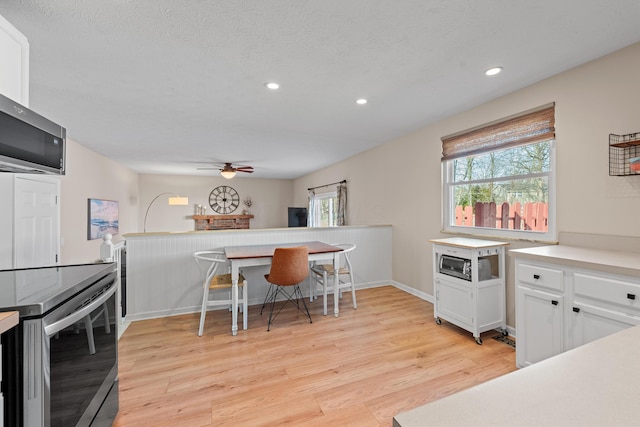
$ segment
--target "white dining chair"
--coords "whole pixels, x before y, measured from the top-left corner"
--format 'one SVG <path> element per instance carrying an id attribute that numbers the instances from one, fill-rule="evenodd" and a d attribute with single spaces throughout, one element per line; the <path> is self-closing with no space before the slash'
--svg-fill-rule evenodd
<path id="1" fill-rule="evenodd" d="M 357 307 L 353 269 L 350 258 L 352 251 L 356 249 L 356 244 L 331 244 L 334 246 L 341 248 L 340 257 L 340 265 L 337 273 L 338 277 L 338 292 L 339 298 L 342 298 L 342 289 L 351 289 L 353 305 L 355 310 Z M 327 316 L 327 294 L 334 291 L 334 275 L 335 273 L 333 264 L 314 264 L 310 269 L 312 277 L 311 283 L 310 296 L 311 300 L 316 299 L 316 287 L 321 286 L 323 295 L 323 313 Z"/>
<path id="2" fill-rule="evenodd" d="M 209 307 L 220 306 L 228 306 L 230 311 L 232 306 L 232 299 L 231 292 L 232 284 L 231 275 L 228 271 L 228 264 L 224 252 L 220 251 L 198 251 L 193 254 L 195 260 L 200 270 L 202 279 L 203 295 L 198 336 L 202 336 L 204 328 L 206 313 Z M 248 323 L 248 297 L 246 280 L 241 273 L 238 280 L 239 294 L 238 306 L 243 315 L 243 329 L 246 330 Z M 227 295 L 226 299 L 210 299 L 211 294 L 221 291 L 226 291 Z"/>

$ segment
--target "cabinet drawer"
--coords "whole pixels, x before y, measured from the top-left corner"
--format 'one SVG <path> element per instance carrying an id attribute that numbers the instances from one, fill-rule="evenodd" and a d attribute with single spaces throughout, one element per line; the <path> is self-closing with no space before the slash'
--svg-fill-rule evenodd
<path id="1" fill-rule="evenodd" d="M 560 292 L 564 292 L 564 276 L 563 271 L 539 266 L 519 263 L 517 266 L 517 280 L 520 282 L 555 290 Z"/>
<path id="2" fill-rule="evenodd" d="M 635 308 L 640 310 L 640 284 L 614 279 L 580 273 L 574 273 L 574 294 L 577 296 L 595 299 L 614 304 Z"/>

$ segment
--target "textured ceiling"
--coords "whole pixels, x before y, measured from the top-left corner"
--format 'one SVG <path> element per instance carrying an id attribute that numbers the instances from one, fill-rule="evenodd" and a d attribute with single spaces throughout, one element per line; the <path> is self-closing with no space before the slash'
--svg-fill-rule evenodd
<path id="1" fill-rule="evenodd" d="M 0 0 L 0 14 L 26 35 L 30 43 L 30 107 L 66 127 L 69 139 L 142 173 L 212 175 L 216 172 L 196 170 L 215 161 L 232 161 L 254 166 L 256 178 L 296 178 L 439 120 L 636 42 L 640 41 L 640 0 L 595 1 L 591 0 L 315 0 L 190 0 Z M 504 65 L 505 72 L 489 79 L 482 72 L 493 65 Z M 279 81 L 282 89 L 274 93 L 263 87 L 266 81 Z M 362 96 L 370 101 L 362 107 L 354 103 Z"/>

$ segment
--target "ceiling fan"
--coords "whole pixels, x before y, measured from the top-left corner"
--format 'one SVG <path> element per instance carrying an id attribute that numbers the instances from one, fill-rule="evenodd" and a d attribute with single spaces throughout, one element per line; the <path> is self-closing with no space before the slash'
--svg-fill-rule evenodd
<path id="1" fill-rule="evenodd" d="M 200 170 L 219 170 L 222 177 L 229 179 L 233 178 L 237 172 L 253 173 L 253 167 L 249 166 L 238 166 L 234 167 L 231 162 L 224 162 L 223 166 L 219 167 L 209 168 L 197 168 Z M 222 165 L 222 163 L 219 164 Z"/>

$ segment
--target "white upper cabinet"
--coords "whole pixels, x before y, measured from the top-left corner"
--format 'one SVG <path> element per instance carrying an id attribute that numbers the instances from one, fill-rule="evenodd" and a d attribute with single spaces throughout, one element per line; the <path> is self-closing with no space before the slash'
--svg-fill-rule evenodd
<path id="1" fill-rule="evenodd" d="M 22 34 L 4 18 L 0 15 L 0 93 L 5 96 L 14 100 L 25 106 L 29 107 L 29 46 L 27 38 Z"/>

